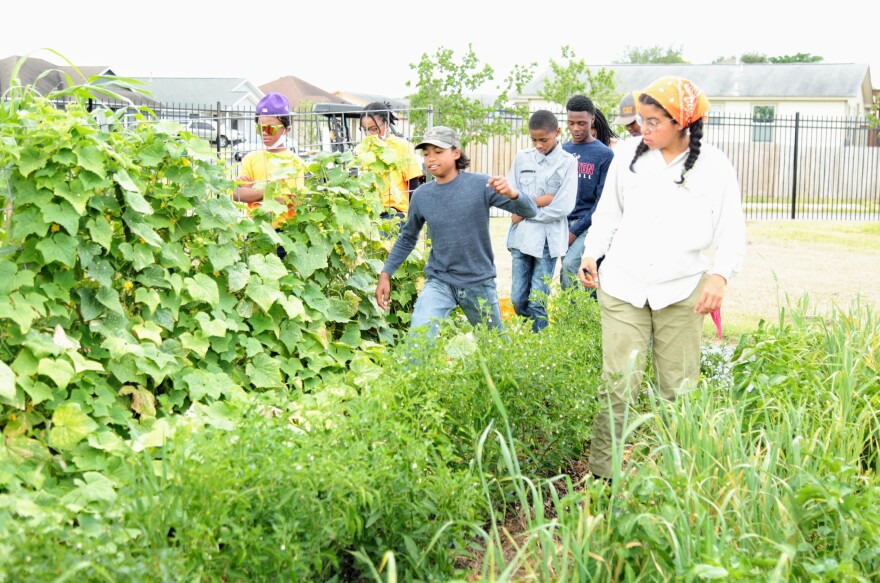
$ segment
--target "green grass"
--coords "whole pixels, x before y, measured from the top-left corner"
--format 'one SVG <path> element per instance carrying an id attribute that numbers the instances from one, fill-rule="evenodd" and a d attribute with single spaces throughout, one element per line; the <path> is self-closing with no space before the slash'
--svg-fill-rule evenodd
<path id="1" fill-rule="evenodd" d="M 825 246 L 843 251 L 847 250 L 880 249 L 880 222 L 830 221 L 748 221 L 748 234 L 750 240 L 758 239 L 791 243 L 796 242 Z"/>

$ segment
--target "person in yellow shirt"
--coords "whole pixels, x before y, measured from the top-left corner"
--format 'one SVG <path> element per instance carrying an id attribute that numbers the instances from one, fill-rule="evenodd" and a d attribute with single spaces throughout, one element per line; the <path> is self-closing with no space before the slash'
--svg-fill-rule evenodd
<path id="1" fill-rule="evenodd" d="M 269 93 L 258 103 L 256 121 L 261 134 L 264 149 L 251 152 L 244 158 L 239 179 L 239 184 L 234 191 L 233 197 L 235 201 L 246 203 L 250 209 L 259 207 L 267 193 L 280 202 L 289 206 L 288 217 L 294 215 L 295 189 L 304 187 L 304 165 L 301 159 L 289 149 L 287 142 L 291 124 L 289 100 L 279 93 Z"/>
<path id="2" fill-rule="evenodd" d="M 419 185 L 425 182 L 421 163 L 411 143 L 397 133 L 394 127 L 397 118 L 391 110 L 390 103 L 373 102 L 365 106 L 360 118 L 360 126 L 363 133 L 369 136 L 376 136 L 393 148 L 402 164 L 400 170 L 392 171 L 388 179 L 387 189 L 382 193 L 383 212 L 381 217 L 386 219 L 395 218 L 404 218 L 408 211 L 411 194 Z"/>
<path id="3" fill-rule="evenodd" d="M 266 95 L 257 105 L 256 122 L 260 132 L 264 148 L 250 153 L 244 158 L 237 186 L 233 193 L 233 200 L 246 203 L 250 210 L 260 207 L 266 196 L 272 196 L 279 202 L 288 206 L 288 212 L 274 221 L 273 226 L 278 230 L 284 222 L 295 215 L 296 190 L 304 187 L 305 177 L 303 161 L 289 149 L 287 142 L 291 124 L 289 100 L 281 94 L 272 92 Z M 286 255 L 284 248 L 279 246 L 277 250 L 278 255 L 282 260 Z"/>

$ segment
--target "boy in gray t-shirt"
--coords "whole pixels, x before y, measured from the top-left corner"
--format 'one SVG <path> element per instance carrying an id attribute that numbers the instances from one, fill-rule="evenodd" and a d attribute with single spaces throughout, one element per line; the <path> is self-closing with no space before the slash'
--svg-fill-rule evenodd
<path id="1" fill-rule="evenodd" d="M 422 141 L 415 147 L 422 150 L 425 166 L 435 180 L 418 187 L 413 193 L 408 216 L 380 274 L 375 294 L 379 307 L 388 310 L 390 305 L 391 277 L 416 245 L 423 225 L 428 223 L 431 234 L 431 250 L 425 269 L 427 280 L 416 302 L 411 322 L 411 330 L 428 325 L 430 335 L 436 335 L 438 321 L 448 316 L 457 306 L 461 307 L 470 322 L 475 325 L 485 321 L 490 327 L 501 329 L 502 325 L 495 282 L 496 273 L 489 229 L 489 208 L 495 206 L 524 217 L 534 217 L 538 209 L 530 197 L 520 197 L 504 177 L 464 172 L 470 161 L 461 151 L 459 138 L 455 130 L 438 125 L 426 131 Z"/>

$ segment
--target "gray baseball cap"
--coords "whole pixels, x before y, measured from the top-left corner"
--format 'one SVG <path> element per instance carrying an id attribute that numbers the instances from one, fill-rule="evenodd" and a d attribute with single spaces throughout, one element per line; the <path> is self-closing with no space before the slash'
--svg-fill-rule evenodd
<path id="1" fill-rule="evenodd" d="M 426 130 L 421 141 L 417 144 L 416 149 L 421 149 L 428 145 L 433 145 L 444 149 L 455 148 L 460 148 L 460 140 L 458 134 L 451 128 L 443 126 L 436 126 Z"/>
<path id="2" fill-rule="evenodd" d="M 640 92 L 628 92 L 622 99 L 619 105 L 619 113 L 618 117 L 615 121 L 615 124 L 626 126 L 636 121 L 637 108 L 636 99 L 639 93 Z"/>

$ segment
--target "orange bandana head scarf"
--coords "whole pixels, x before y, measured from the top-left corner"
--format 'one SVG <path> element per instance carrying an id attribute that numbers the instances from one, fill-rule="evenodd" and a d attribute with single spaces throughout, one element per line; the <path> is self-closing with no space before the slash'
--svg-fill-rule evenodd
<path id="1" fill-rule="evenodd" d="M 684 128 L 701 118 L 709 110 L 710 104 L 703 92 L 689 80 L 680 77 L 666 76 L 655 81 L 642 92 L 655 99 L 668 114 Z"/>

